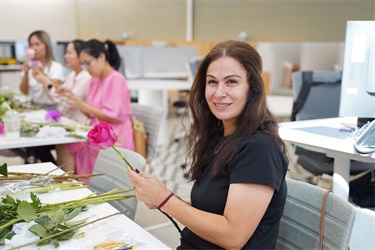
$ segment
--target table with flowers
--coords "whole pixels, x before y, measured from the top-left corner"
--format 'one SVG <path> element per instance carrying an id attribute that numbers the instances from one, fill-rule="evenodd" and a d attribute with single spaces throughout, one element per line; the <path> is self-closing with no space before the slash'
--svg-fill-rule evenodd
<path id="1" fill-rule="evenodd" d="M 51 126 L 44 126 L 40 129 L 38 133 L 34 135 L 28 135 L 26 136 L 21 133 L 21 137 L 16 139 L 10 140 L 6 138 L 5 134 L 0 135 L 0 150 L 5 149 L 9 149 L 29 147 L 50 145 L 74 143 L 75 142 L 86 141 L 87 129 L 83 129 L 80 125 L 73 121 L 65 117 L 61 117 L 60 120 Z M 47 124 L 45 117 L 48 111 L 41 109 L 40 110 L 21 112 L 20 115 L 25 122 L 29 124 Z M 74 129 L 74 136 L 69 136 L 68 132 L 64 129 L 64 125 Z"/>
<path id="2" fill-rule="evenodd" d="M 103 243 L 118 242 L 125 242 L 127 247 L 121 249 L 171 249 L 134 222 L 122 214 L 118 214 L 111 217 L 101 220 L 78 229 L 74 236 L 69 240 L 59 242 L 59 249 L 102 249 L 97 247 Z M 87 188 L 80 188 L 61 191 L 57 189 L 46 193 L 37 194 L 43 204 L 52 204 L 81 199 L 89 196 L 93 193 Z M 119 212 L 108 203 L 101 203 L 103 204 L 89 205 L 87 211 L 82 212 L 76 219 L 87 219 L 88 223 Z M 34 164 L 14 166 L 8 167 L 9 171 L 27 173 L 38 173 L 63 174 L 64 172 L 51 163 Z M 25 192 L 14 195 L 21 200 L 30 200 L 30 194 Z M 37 248 L 39 249 L 50 249 L 55 248 L 50 244 L 43 246 Z M 0 245 L 0 249 L 8 249 L 10 245 Z M 36 245 L 29 245 L 28 249 L 35 249 Z M 25 244 L 25 239 L 22 239 L 22 243 Z M 1 196 L 4 198 L 4 191 Z"/>

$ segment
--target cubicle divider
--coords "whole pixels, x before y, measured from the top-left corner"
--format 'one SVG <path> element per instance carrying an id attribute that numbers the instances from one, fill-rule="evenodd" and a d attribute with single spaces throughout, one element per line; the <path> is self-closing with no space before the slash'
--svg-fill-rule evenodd
<path id="1" fill-rule="evenodd" d="M 157 79 L 168 78 L 187 78 L 188 74 L 186 67 L 186 63 L 198 55 L 198 49 L 195 47 L 162 46 L 135 46 L 117 45 L 122 60 L 124 73 L 128 79 L 141 78 Z"/>

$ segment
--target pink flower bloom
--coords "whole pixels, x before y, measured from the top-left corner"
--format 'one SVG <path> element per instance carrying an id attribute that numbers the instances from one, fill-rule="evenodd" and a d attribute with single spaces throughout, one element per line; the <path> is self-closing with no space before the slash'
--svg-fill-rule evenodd
<path id="1" fill-rule="evenodd" d="M 58 111 L 54 110 L 49 110 L 46 114 L 45 118 L 47 121 L 52 120 L 56 122 L 57 122 L 61 119 L 61 115 Z"/>
<path id="2" fill-rule="evenodd" d="M 33 62 L 32 60 L 32 67 L 39 69 L 42 67 L 42 63 L 38 60 L 34 60 Z"/>
<path id="3" fill-rule="evenodd" d="M 26 52 L 26 58 L 29 59 L 33 59 L 35 55 L 35 50 L 30 48 L 28 48 Z"/>
<path id="4" fill-rule="evenodd" d="M 102 121 L 101 121 L 90 130 L 87 135 L 89 142 L 90 145 L 98 147 L 101 149 L 106 149 L 112 147 L 119 156 L 126 164 L 131 170 L 135 170 L 132 166 L 128 161 L 120 152 L 114 145 L 117 140 L 117 137 L 110 124 L 106 122 Z"/>
<path id="5" fill-rule="evenodd" d="M 117 139 L 117 137 L 110 124 L 106 122 L 102 121 L 98 123 L 100 124 L 95 125 L 94 128 L 89 131 L 87 136 L 89 140 L 90 145 L 99 147 L 101 149 L 106 149 L 113 146 Z"/>
<path id="6" fill-rule="evenodd" d="M 1 122 L 0 125 L 0 135 L 4 134 L 5 130 L 4 132 L 4 126 Z"/>

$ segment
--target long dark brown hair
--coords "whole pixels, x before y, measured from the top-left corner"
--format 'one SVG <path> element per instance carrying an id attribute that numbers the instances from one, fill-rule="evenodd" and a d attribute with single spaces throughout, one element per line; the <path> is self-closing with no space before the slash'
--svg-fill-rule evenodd
<path id="1" fill-rule="evenodd" d="M 279 143 L 286 157 L 287 151 L 286 146 L 278 134 L 278 124 L 275 117 L 271 112 L 267 106 L 265 89 L 262 77 L 262 61 L 260 56 L 256 50 L 246 42 L 229 40 L 216 45 L 203 60 L 199 67 L 190 92 L 188 104 L 190 114 L 187 116 L 192 120 L 188 130 L 187 141 L 187 149 L 191 165 L 190 174 L 192 180 L 197 180 L 204 169 L 212 159 L 214 155 L 214 149 L 224 136 L 224 131 L 222 122 L 214 116 L 209 107 L 205 97 L 206 79 L 207 69 L 211 63 L 221 57 L 226 56 L 230 57 L 238 61 L 243 67 L 247 73 L 247 77 L 249 86 L 249 91 L 247 97 L 247 101 L 236 123 L 236 129 L 222 146 L 212 170 L 212 174 L 216 174 L 219 170 L 227 165 L 239 150 L 242 143 L 252 135 L 258 133 L 268 134 L 275 138 Z"/>

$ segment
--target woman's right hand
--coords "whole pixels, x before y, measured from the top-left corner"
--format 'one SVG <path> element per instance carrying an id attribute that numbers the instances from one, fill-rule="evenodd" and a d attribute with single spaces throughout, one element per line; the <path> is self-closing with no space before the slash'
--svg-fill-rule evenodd
<path id="1" fill-rule="evenodd" d="M 22 65 L 22 69 L 25 74 L 27 74 L 30 68 L 28 67 L 27 62 L 24 62 Z"/>

